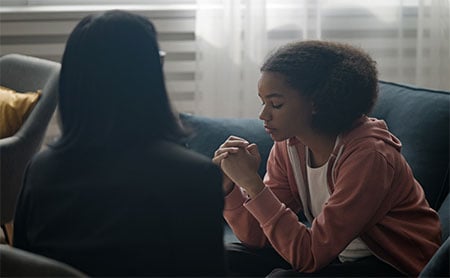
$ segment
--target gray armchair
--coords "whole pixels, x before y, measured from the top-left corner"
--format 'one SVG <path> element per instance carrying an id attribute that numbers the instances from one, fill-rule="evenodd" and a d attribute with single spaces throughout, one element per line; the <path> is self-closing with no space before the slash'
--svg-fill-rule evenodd
<path id="1" fill-rule="evenodd" d="M 17 196 L 21 188 L 24 171 L 28 162 L 31 158 L 40 148 L 49 122 L 57 104 L 57 93 L 60 65 L 59 63 L 33 57 L 17 54 L 9 54 L 0 57 L 0 85 L 13 89 L 20 92 L 42 90 L 42 94 L 39 100 L 19 130 L 12 136 L 0 139 L 0 218 L 2 227 L 13 219 L 14 212 Z"/>

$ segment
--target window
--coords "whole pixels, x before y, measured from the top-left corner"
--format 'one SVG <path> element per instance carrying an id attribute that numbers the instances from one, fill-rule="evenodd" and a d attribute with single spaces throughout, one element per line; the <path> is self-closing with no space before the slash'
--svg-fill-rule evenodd
<path id="1" fill-rule="evenodd" d="M 287 0 L 97 0 L 93 6 L 93 0 L 0 0 L 0 55 L 15 52 L 59 61 L 68 35 L 79 20 L 88 13 L 114 8 L 127 9 L 144 15 L 152 19 L 159 33 L 161 49 L 167 53 L 164 68 L 169 92 L 176 108 L 180 111 L 212 116 L 256 117 L 259 109 L 256 88 L 260 66 L 269 51 L 292 40 L 322 39 L 346 42 L 366 49 L 377 61 L 381 79 L 425 87 L 450 90 L 450 80 L 448 76 L 450 69 L 450 27 L 449 2 L 445 0 Z"/>

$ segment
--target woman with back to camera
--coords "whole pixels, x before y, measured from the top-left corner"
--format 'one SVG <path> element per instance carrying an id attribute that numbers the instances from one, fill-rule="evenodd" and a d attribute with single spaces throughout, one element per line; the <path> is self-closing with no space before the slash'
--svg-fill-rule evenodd
<path id="1" fill-rule="evenodd" d="M 378 82 L 375 61 L 364 51 L 346 44 L 322 41 L 301 41 L 287 44 L 270 55 L 261 68 L 258 90 L 262 105 L 260 116 L 268 133 L 275 142 L 269 155 L 266 175 L 262 181 L 257 173 L 260 157 L 256 145 L 242 138 L 232 136 L 217 149 L 214 160 L 228 177 L 224 180 L 225 202 L 224 216 L 241 242 L 227 246 L 227 256 L 232 272 L 247 275 L 296 276 L 370 276 L 387 277 L 404 275 L 417 276 L 440 245 L 440 222 L 437 214 L 428 204 L 424 192 L 401 153 L 401 143 L 388 129 L 385 122 L 368 116 L 377 98 Z M 302 211 L 311 225 L 304 225 L 297 216 Z"/>
<path id="2" fill-rule="evenodd" d="M 36 156 L 29 165 L 21 194 L 18 201 L 15 218 L 14 246 L 65 262 L 92 276 L 204 276 L 219 276 L 224 274 L 223 233 L 222 211 L 223 207 L 222 175 L 218 167 L 208 159 L 185 149 L 176 143 L 184 133 L 177 116 L 172 112 L 165 85 L 155 28 L 149 20 L 141 16 L 116 10 L 85 17 L 78 24 L 69 37 L 63 57 L 59 93 L 59 109 L 62 126 L 62 136 L 57 142 Z"/>

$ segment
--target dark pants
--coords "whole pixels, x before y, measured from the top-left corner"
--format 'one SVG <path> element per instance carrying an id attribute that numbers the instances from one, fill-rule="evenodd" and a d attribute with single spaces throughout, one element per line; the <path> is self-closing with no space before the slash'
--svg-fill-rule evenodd
<path id="1" fill-rule="evenodd" d="M 301 273 L 292 269 L 291 265 L 280 256 L 274 249 L 269 247 L 259 249 L 254 249 L 246 247 L 240 243 L 230 243 L 226 245 L 226 254 L 228 262 L 229 276 L 262 277 L 329 277 L 344 276 L 349 277 L 353 276 L 366 277 L 370 276 L 385 277 L 393 277 L 404 276 L 392 267 L 373 256 L 367 257 L 354 262 L 340 263 L 337 259 L 322 269 L 314 273 Z"/>

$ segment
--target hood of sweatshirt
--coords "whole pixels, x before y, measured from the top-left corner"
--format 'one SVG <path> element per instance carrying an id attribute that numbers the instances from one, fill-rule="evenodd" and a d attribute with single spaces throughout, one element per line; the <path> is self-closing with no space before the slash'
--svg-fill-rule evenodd
<path id="1" fill-rule="evenodd" d="M 330 192 L 334 192 L 334 184 L 336 183 L 335 168 L 345 149 L 357 148 L 366 145 L 373 145 L 381 141 L 385 144 L 392 147 L 395 151 L 400 152 L 402 146 L 399 139 L 389 132 L 387 125 L 384 120 L 363 116 L 357 119 L 349 130 L 339 135 L 334 149 L 329 158 L 327 174 L 328 184 Z M 300 198 L 303 204 L 308 204 L 309 193 L 304 190 L 305 186 L 303 186 L 304 181 L 303 179 L 306 175 L 306 163 L 303 168 L 300 161 L 305 161 L 306 157 L 306 148 L 297 148 L 296 145 L 302 142 L 293 136 L 287 142 L 288 148 L 288 156 L 291 163 L 299 192 Z M 304 213 L 307 219 L 311 222 L 313 218 L 309 210 L 309 206 L 303 206 Z"/>
<path id="2" fill-rule="evenodd" d="M 387 125 L 385 121 L 374 118 L 363 116 L 355 122 L 350 131 L 345 133 L 340 136 L 341 144 L 346 145 L 359 140 L 368 138 L 369 137 L 384 141 L 387 144 L 393 147 L 398 151 L 400 151 L 402 146 L 400 140 L 389 131 Z"/>

